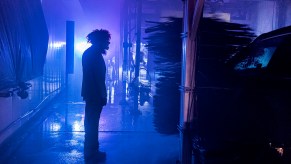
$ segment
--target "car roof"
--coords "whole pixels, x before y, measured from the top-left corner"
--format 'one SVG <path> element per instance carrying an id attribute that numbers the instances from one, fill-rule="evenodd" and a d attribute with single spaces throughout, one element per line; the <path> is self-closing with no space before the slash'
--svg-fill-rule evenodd
<path id="1" fill-rule="evenodd" d="M 280 38 L 291 37 L 291 26 L 288 26 L 275 30 L 265 33 L 262 34 L 256 38 L 253 42 L 254 43 L 261 42 L 266 40 Z"/>

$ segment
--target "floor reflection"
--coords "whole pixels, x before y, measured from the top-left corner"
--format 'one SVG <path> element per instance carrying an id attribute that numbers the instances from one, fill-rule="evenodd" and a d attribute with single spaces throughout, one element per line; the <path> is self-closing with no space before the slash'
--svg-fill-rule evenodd
<path id="1" fill-rule="evenodd" d="M 54 101 L 45 108 L 40 116 L 26 129 L 22 135 L 17 136 L 17 142 L 12 142 L 4 149 L 7 155 L 1 154 L 0 163 L 79 163 L 85 163 L 84 158 L 84 113 L 85 103 L 81 100 L 80 95 L 72 94 L 75 91 L 72 89 L 61 93 Z M 134 113 L 130 104 L 121 106 L 119 102 L 121 99 L 121 87 L 113 83 L 109 83 L 108 88 L 108 105 L 104 107 L 101 115 L 99 131 L 100 150 L 107 152 L 106 163 L 110 164 L 123 163 L 139 163 L 143 164 L 170 163 L 174 163 L 178 159 L 179 149 L 179 137 L 175 135 L 171 135 L 167 136 L 157 133 L 153 125 L 153 118 L 154 112 L 151 104 L 140 106 L 138 113 Z"/>

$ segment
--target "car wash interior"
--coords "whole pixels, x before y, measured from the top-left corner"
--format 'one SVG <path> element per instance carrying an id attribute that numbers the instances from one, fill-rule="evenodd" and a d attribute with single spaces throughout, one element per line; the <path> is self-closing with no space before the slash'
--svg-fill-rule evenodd
<path id="1" fill-rule="evenodd" d="M 122 0 L 0 0 L 0 163 L 95 163 L 99 161 L 86 161 L 84 154 L 84 136 L 85 102 L 81 94 L 83 75 L 82 59 L 84 51 L 93 45 L 88 42 L 87 35 L 96 29 L 107 29 L 111 35 L 109 48 L 103 57 L 106 65 L 106 76 L 105 80 L 107 105 L 103 107 L 99 124 L 99 135 L 100 149 L 108 154 L 104 163 L 113 164 L 123 163 L 128 164 L 143 163 L 162 164 L 175 163 L 190 164 L 211 163 L 215 164 L 234 163 L 291 163 L 291 105 L 290 101 L 291 93 L 291 0 Z"/>

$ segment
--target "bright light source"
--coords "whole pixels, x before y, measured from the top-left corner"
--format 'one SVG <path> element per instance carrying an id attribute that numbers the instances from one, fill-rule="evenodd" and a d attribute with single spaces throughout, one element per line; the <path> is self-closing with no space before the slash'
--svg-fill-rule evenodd
<path id="1" fill-rule="evenodd" d="M 56 132 L 60 131 L 61 127 L 62 126 L 58 123 L 52 123 L 51 127 L 50 125 L 50 130 L 54 132 Z"/>
<path id="2" fill-rule="evenodd" d="M 82 129 L 81 130 L 82 124 L 80 121 L 74 121 L 73 126 L 73 131 L 81 131 Z"/>
<path id="3" fill-rule="evenodd" d="M 277 152 L 278 152 L 280 156 L 283 156 L 284 152 L 284 149 L 282 148 L 275 148 Z"/>
<path id="4" fill-rule="evenodd" d="M 49 45 L 50 47 L 55 49 L 59 49 L 66 45 L 66 42 L 51 42 Z"/>
<path id="5" fill-rule="evenodd" d="M 91 46 L 91 44 L 86 41 L 82 40 L 78 40 L 80 41 L 76 41 L 75 46 L 75 55 L 79 58 L 81 58 L 83 53 L 84 53 L 85 50 Z"/>
<path id="6" fill-rule="evenodd" d="M 79 41 L 81 42 L 76 42 L 75 46 L 75 50 L 79 52 L 79 53 L 83 53 L 85 50 L 91 46 L 91 44 L 85 41 Z"/>

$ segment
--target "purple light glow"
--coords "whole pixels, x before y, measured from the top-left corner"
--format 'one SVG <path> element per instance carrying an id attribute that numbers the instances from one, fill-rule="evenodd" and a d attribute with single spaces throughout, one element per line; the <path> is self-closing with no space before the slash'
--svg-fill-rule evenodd
<path id="1" fill-rule="evenodd" d="M 69 20 L 75 22 L 75 47 L 77 52 L 81 53 L 89 46 L 85 44 L 87 34 L 96 29 L 100 29 L 100 28 L 109 30 L 112 36 L 110 47 L 106 58 L 112 58 L 111 55 L 118 49 L 119 51 L 120 39 L 120 27 L 121 9 L 123 5 L 123 0 L 109 0 L 105 1 L 95 0 L 73 0 L 69 1 L 61 0 L 43 0 L 42 3 L 43 8 L 49 30 L 50 35 L 55 35 L 50 37 L 56 40 L 65 40 L 65 22 Z"/>

